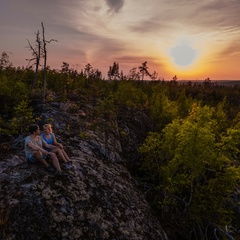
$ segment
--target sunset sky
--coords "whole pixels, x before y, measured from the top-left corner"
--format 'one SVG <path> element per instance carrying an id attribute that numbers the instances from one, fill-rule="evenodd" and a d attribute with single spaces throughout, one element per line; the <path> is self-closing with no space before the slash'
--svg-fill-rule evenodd
<path id="1" fill-rule="evenodd" d="M 174 75 L 183 80 L 203 80 L 209 77 L 212 80 L 240 80 L 240 0 L 113 0 L 0 0 L 0 54 L 4 51 L 8 53 L 14 66 L 27 66 L 31 53 L 27 46 L 27 39 L 34 45 L 36 32 L 41 30 L 41 22 L 44 22 L 46 40 L 55 39 L 59 41 L 47 44 L 48 54 L 48 64 L 51 69 L 61 69 L 63 60 L 71 66 L 79 71 L 89 62 L 93 68 L 101 70 L 104 76 L 113 62 L 118 62 L 121 69 L 126 76 L 131 68 L 138 67 L 146 60 L 150 72 L 156 71 L 159 77 L 170 81 Z"/>

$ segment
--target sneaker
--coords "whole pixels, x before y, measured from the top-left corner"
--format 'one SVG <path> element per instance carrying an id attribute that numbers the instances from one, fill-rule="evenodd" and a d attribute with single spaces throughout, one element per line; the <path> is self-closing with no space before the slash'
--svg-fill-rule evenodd
<path id="1" fill-rule="evenodd" d="M 62 164 L 62 166 L 64 169 L 68 169 L 72 168 L 72 163 L 70 162 L 66 162 Z"/>
<path id="2" fill-rule="evenodd" d="M 49 172 L 55 172 L 55 169 L 49 165 L 46 167 L 44 168 Z"/>

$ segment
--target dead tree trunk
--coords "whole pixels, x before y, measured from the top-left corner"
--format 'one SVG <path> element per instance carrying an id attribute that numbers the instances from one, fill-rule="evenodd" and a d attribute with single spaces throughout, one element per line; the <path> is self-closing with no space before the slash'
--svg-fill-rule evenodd
<path id="1" fill-rule="evenodd" d="M 36 34 L 36 45 L 34 49 L 33 47 L 27 38 L 28 44 L 28 46 L 32 52 L 32 54 L 33 58 L 31 59 L 26 59 L 30 62 L 29 63 L 33 61 L 35 61 L 31 66 L 35 65 L 35 71 L 33 81 L 33 88 L 37 87 L 36 86 L 36 81 L 39 67 L 40 63 L 41 53 L 41 41 L 39 35 L 39 30 Z"/>
<path id="2" fill-rule="evenodd" d="M 41 26 L 42 24 L 42 42 L 43 44 L 42 49 L 42 53 L 44 60 L 44 66 L 43 83 L 43 88 L 42 103 L 45 104 L 46 96 L 47 78 L 46 80 L 47 68 L 47 47 L 46 49 L 47 43 L 49 43 L 53 41 L 57 42 L 58 41 L 54 39 L 48 40 L 46 40 L 45 35 L 45 29 L 42 21 Z"/>

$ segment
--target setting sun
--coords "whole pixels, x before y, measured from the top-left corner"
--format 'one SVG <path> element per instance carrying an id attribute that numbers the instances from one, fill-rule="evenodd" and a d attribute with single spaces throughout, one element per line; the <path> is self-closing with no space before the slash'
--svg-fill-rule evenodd
<path id="1" fill-rule="evenodd" d="M 196 34 L 177 32 L 173 36 L 171 41 L 166 43 L 165 48 L 165 64 L 164 66 L 167 72 L 172 72 L 172 76 L 176 75 L 182 79 L 193 79 L 195 80 L 200 78 L 200 76 L 204 78 L 208 77 L 207 73 L 212 65 L 210 56 L 214 54 L 214 47 L 210 44 L 214 39 L 211 34 Z M 203 75 L 205 71 L 207 75 Z"/>
<path id="2" fill-rule="evenodd" d="M 192 65 L 196 59 L 197 55 L 196 50 L 194 49 L 186 43 L 181 43 L 175 46 L 171 50 L 171 55 L 175 64 L 180 67 L 183 68 L 184 68 L 188 67 Z"/>

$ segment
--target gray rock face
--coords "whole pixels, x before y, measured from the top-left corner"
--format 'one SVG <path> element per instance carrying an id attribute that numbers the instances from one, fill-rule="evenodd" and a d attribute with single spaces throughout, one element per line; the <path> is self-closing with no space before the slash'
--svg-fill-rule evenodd
<path id="1" fill-rule="evenodd" d="M 84 139 L 77 135 L 73 136 L 65 137 L 65 148 L 70 150 L 70 154 L 73 164 L 71 168 L 64 170 L 66 177 L 59 178 L 52 174 L 47 173 L 40 164 L 28 164 L 25 159 L 22 149 L 18 149 L 21 144 L 10 154 L 5 155 L 0 161 L 0 239 L 7 240 L 17 239 L 22 240 L 52 239 L 53 240 L 61 239 L 65 240 L 82 239 L 123 239 L 136 240 L 157 239 L 162 240 L 167 239 L 166 234 L 151 212 L 150 208 L 145 199 L 143 194 L 137 189 L 136 182 L 122 163 L 123 161 L 117 152 L 121 148 L 119 143 L 105 149 L 100 137 L 93 135 L 90 140 Z M 91 136 L 90 131 L 87 136 Z M 118 149 L 114 150 L 115 145 Z"/>
<path id="2" fill-rule="evenodd" d="M 64 172 L 68 175 L 63 178 L 57 178 L 56 176 L 46 173 L 39 164 L 31 165 L 27 164 L 23 156 L 11 156 L 3 161 L 7 167 L 1 169 L 0 177 L 1 179 L 1 195 L 0 200 L 2 228 L 1 233 L 1 239 L 167 239 L 161 227 L 151 214 L 149 207 L 142 195 L 137 189 L 134 181 L 126 169 L 120 165 L 109 163 L 95 157 L 90 154 L 77 151 L 79 157 L 72 157 L 73 167 Z"/>

